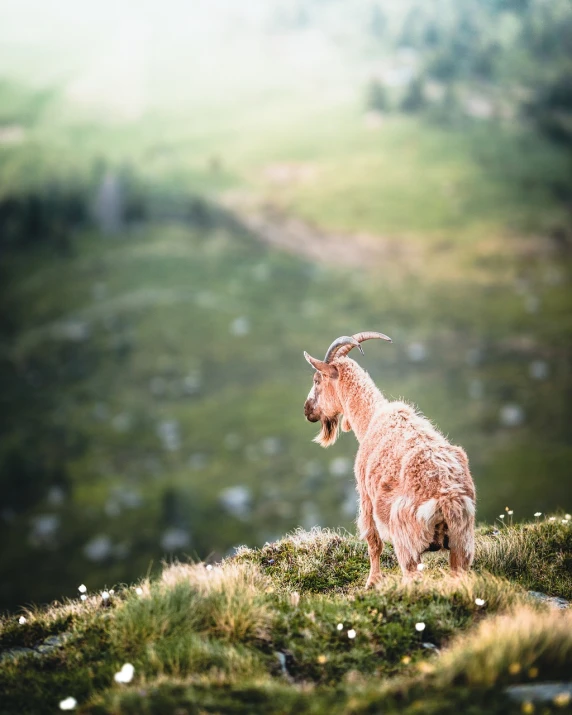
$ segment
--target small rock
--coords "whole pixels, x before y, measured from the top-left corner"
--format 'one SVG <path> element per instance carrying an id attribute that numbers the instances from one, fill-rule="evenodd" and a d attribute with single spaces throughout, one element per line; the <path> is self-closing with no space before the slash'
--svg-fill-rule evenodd
<path id="1" fill-rule="evenodd" d="M 124 413 L 120 413 L 113 417 L 111 421 L 112 428 L 119 433 L 124 433 L 128 432 L 131 428 L 132 424 L 132 420 L 129 414 Z"/>
<path id="2" fill-rule="evenodd" d="M 50 636 L 44 640 L 44 645 L 56 647 L 60 646 L 64 644 L 72 638 L 72 634 L 68 632 L 66 632 L 56 635 Z"/>
<path id="3" fill-rule="evenodd" d="M 423 343 L 419 342 L 413 342 L 407 347 L 407 351 L 408 357 L 411 362 L 417 363 L 421 363 L 425 361 L 428 356 L 428 352 L 426 347 Z"/>
<path id="4" fill-rule="evenodd" d="M 352 463 L 350 459 L 343 457 L 337 457 L 330 462 L 329 469 L 331 475 L 338 477 L 342 477 L 351 472 Z"/>
<path id="5" fill-rule="evenodd" d="M 286 668 L 286 658 L 284 654 L 285 653 L 277 652 L 275 654 L 279 662 L 282 672 L 286 675 L 288 674 Z"/>
<path id="6" fill-rule="evenodd" d="M 34 649 L 25 647 L 17 647 L 9 649 L 0 655 L 0 662 L 13 659 L 15 660 L 22 656 L 29 655 L 33 655 L 37 652 Z"/>
<path id="7" fill-rule="evenodd" d="M 162 420 L 157 426 L 156 431 L 158 436 L 161 441 L 163 448 L 167 451 L 174 452 L 179 450 L 181 446 L 181 441 L 180 426 L 177 420 L 172 419 L 170 420 Z"/>
<path id="8" fill-rule="evenodd" d="M 247 335 L 250 331 L 250 321 L 246 316 L 242 316 L 235 319 L 231 324 L 229 328 L 231 334 L 237 337 L 241 337 Z"/>
<path id="9" fill-rule="evenodd" d="M 161 548 L 165 551 L 172 552 L 189 546 L 191 539 L 189 532 L 185 529 L 176 527 L 170 527 L 164 531 L 161 537 Z"/>
<path id="10" fill-rule="evenodd" d="M 49 546 L 54 545 L 55 538 L 60 526 L 60 517 L 55 514 L 39 514 L 31 519 L 32 527 L 29 540 L 32 545 L 37 547 L 42 546 Z"/>
<path id="11" fill-rule="evenodd" d="M 559 597 L 549 596 L 540 592 L 533 591 L 529 591 L 528 594 L 534 599 L 541 601 L 554 608 L 561 609 L 563 610 L 569 608 L 570 604 L 566 599 Z"/>
<path id="12" fill-rule="evenodd" d="M 91 561 L 97 562 L 105 560 L 111 554 L 112 548 L 112 543 L 110 537 L 104 534 L 93 537 L 84 547 L 83 550 L 84 555 Z"/>
<path id="13" fill-rule="evenodd" d="M 567 683 L 542 683 L 536 684 L 514 685 L 509 686 L 504 690 L 510 698 L 519 702 L 551 702 L 557 697 L 562 695 L 572 697 L 572 682 Z"/>
<path id="14" fill-rule="evenodd" d="M 290 651 L 284 650 L 286 651 L 274 651 L 279 663 L 282 673 L 288 680 L 292 681 L 292 677 L 288 671 L 288 667 L 293 665 L 294 660 L 293 656 Z"/>
<path id="15" fill-rule="evenodd" d="M 429 642 L 424 642 L 421 644 L 424 649 L 430 650 L 436 653 L 440 653 L 440 651 L 438 647 L 434 644 Z"/>
<path id="16" fill-rule="evenodd" d="M 62 323 L 58 326 L 58 337 L 74 342 L 83 342 L 89 339 L 91 334 L 91 329 L 89 324 L 83 321 L 77 320 L 69 320 L 69 321 Z"/>
<path id="17" fill-rule="evenodd" d="M 282 448 L 281 440 L 277 437 L 266 437 L 262 442 L 262 449 L 263 453 L 267 456 L 275 456 L 279 454 Z"/>
<path id="18" fill-rule="evenodd" d="M 203 469 L 207 466 L 208 462 L 208 458 L 206 454 L 202 453 L 196 453 L 191 455 L 188 463 L 190 468 L 197 471 Z"/>
<path id="19" fill-rule="evenodd" d="M 524 422 L 525 417 L 523 409 L 519 404 L 507 404 L 502 407 L 499 414 L 499 419 L 501 424 L 506 427 L 516 427 L 520 425 Z"/>
<path id="20" fill-rule="evenodd" d="M 538 380 L 544 380 L 548 378 L 549 372 L 549 367 L 547 362 L 543 360 L 535 360 L 529 364 L 529 373 L 531 378 Z"/>
<path id="21" fill-rule="evenodd" d="M 57 486 L 51 486 L 47 494 L 47 500 L 50 505 L 56 507 L 62 505 L 65 499 L 65 492 L 61 487 Z"/>
<path id="22" fill-rule="evenodd" d="M 468 387 L 468 394 L 471 400 L 479 400 L 483 398 L 484 392 L 484 388 L 482 380 L 476 378 L 471 380 L 470 381 Z"/>
<path id="23" fill-rule="evenodd" d="M 252 498 L 251 491 L 248 487 L 241 485 L 227 488 L 221 491 L 218 499 L 227 512 L 236 517 L 242 519 L 246 518 L 250 514 Z"/>
<path id="24" fill-rule="evenodd" d="M 36 647 L 35 651 L 41 655 L 46 655 L 50 653 L 55 650 L 57 646 L 51 645 L 41 644 Z"/>

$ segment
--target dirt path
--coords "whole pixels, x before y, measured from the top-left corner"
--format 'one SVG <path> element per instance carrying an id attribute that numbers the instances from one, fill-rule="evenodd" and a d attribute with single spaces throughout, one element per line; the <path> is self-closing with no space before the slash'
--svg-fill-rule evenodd
<path id="1" fill-rule="evenodd" d="M 305 257 L 315 262 L 342 267 L 368 269 L 389 265 L 416 272 L 421 266 L 423 258 L 417 247 L 412 248 L 409 242 L 396 238 L 388 238 L 366 233 L 347 233 L 324 230 L 287 213 L 271 205 L 255 206 L 250 202 L 233 196 L 223 198 L 223 204 L 237 215 L 245 226 L 264 243 L 296 255 Z"/>

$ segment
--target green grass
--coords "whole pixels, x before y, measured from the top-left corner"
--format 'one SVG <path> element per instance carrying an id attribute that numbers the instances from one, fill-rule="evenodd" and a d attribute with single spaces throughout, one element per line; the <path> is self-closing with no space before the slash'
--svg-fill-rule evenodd
<path id="1" fill-rule="evenodd" d="M 386 576 L 375 590 L 364 591 L 367 563 L 364 545 L 352 536 L 327 531 L 297 532 L 261 549 L 246 549 L 208 570 L 203 563 L 165 565 L 160 576 L 142 581 L 135 587 L 120 586 L 107 603 L 95 592 L 85 601 L 74 600 L 24 612 L 27 623 L 20 625 L 15 614 L 0 621 L 0 713 L 53 713 L 59 701 L 73 695 L 81 713 L 269 712 L 375 712 L 382 705 L 386 712 L 416 712 L 421 698 L 427 712 L 452 712 L 471 703 L 469 712 L 520 712 L 505 698 L 505 685 L 566 679 L 572 666 L 571 612 L 557 612 L 530 599 L 525 589 L 544 589 L 549 595 L 572 595 L 570 525 L 547 521 L 505 527 L 496 538 L 497 548 L 491 549 L 490 527 L 479 530 L 475 570 L 460 579 L 448 575 L 441 555 L 427 555 L 425 572 L 414 582 L 403 586 L 391 547 L 387 547 L 382 566 Z M 45 654 L 7 654 L 12 648 L 37 646 L 47 635 L 69 634 L 60 646 Z M 113 675 L 128 661 L 136 670 L 131 684 L 114 683 Z M 548 549 L 552 560 L 549 589 L 545 578 Z M 526 552 L 515 572 L 514 552 Z M 420 634 L 414 625 L 421 622 L 426 626 Z M 475 598 L 485 599 L 484 607 L 476 605 Z"/>

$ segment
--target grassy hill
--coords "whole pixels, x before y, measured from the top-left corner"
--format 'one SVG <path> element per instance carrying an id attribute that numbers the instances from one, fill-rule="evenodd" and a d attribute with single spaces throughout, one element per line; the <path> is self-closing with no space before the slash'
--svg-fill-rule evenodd
<path id="1" fill-rule="evenodd" d="M 426 555 L 426 567 L 415 583 L 403 586 L 391 547 L 387 547 L 382 559 L 386 577 L 376 590 L 363 591 L 367 570 L 366 547 L 352 536 L 331 531 L 298 532 L 258 549 L 244 548 L 218 565 L 167 563 L 159 576 L 103 593 L 89 591 L 84 601 L 77 596 L 46 608 L 30 609 L 3 619 L 0 624 L 0 713 L 55 713 L 59 702 L 74 698 L 80 713 L 230 713 L 415 712 L 536 713 L 531 696 L 522 703 L 508 699 L 507 686 L 569 680 L 572 664 L 572 612 L 555 609 L 531 597 L 529 590 L 571 599 L 572 527 L 567 517 L 501 528 L 480 527 L 474 571 L 456 581 L 447 574 L 443 555 Z M 539 706 L 539 712 L 571 712 L 571 700 L 563 690 Z M 118 672 L 127 673 L 126 683 L 113 678 Z"/>

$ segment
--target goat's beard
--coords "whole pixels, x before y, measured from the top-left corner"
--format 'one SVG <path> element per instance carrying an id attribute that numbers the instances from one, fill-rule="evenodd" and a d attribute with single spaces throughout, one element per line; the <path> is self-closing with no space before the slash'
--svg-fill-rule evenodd
<path id="1" fill-rule="evenodd" d="M 312 440 L 325 448 L 334 444 L 339 436 L 339 427 L 340 415 L 329 418 L 328 416 L 321 419 L 321 425 L 322 425 L 320 433 Z"/>

